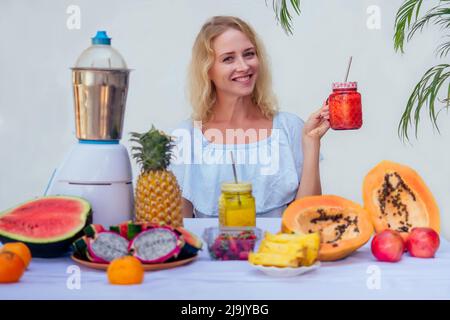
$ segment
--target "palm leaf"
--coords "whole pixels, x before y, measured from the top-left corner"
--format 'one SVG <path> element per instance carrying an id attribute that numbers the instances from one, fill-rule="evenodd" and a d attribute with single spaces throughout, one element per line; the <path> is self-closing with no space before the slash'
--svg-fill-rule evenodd
<path id="1" fill-rule="evenodd" d="M 414 16 L 414 21 L 416 21 L 418 17 L 423 0 L 406 0 L 403 4 L 399 9 L 396 15 L 395 23 L 394 46 L 395 51 L 399 50 L 403 53 L 404 51 L 405 35 L 407 31 L 411 25 L 411 21 Z"/>
<path id="2" fill-rule="evenodd" d="M 272 7 L 275 13 L 276 19 L 281 25 L 285 32 L 292 35 L 293 33 L 292 21 L 293 17 L 291 13 L 292 8 L 297 15 L 301 14 L 300 7 L 300 0 L 272 0 Z M 267 6 L 267 0 L 266 1 Z"/>
<path id="3" fill-rule="evenodd" d="M 445 42 L 440 45 L 439 46 L 436 51 L 440 58 L 447 56 L 450 50 L 450 41 L 446 42 Z M 450 37 L 450 36 L 445 37 L 448 38 Z"/>
<path id="4" fill-rule="evenodd" d="M 450 103 L 450 64 L 439 64 L 427 70 L 420 80 L 415 86 L 407 102 L 406 107 L 399 122 L 398 131 L 399 136 L 404 140 L 409 140 L 408 130 L 410 126 L 414 126 L 416 139 L 417 138 L 420 119 L 423 108 L 428 108 L 428 115 L 434 128 L 439 132 L 439 128 L 437 124 L 437 117 L 442 110 L 448 110 Z M 405 43 L 411 40 L 417 32 L 422 32 L 426 26 L 433 24 L 441 27 L 441 31 L 450 29 L 450 0 L 443 0 L 437 1 L 438 4 L 426 12 L 423 16 L 419 17 L 422 0 L 405 0 L 397 13 L 395 21 L 394 46 L 395 51 L 400 51 L 404 54 L 404 47 Z M 437 53 L 441 58 L 447 56 L 450 51 L 450 40 L 438 46 Z M 442 108 L 438 110 L 437 102 L 443 104 Z M 439 97 L 440 93 L 446 96 L 443 98 Z M 441 92 L 445 90 L 445 95 Z"/>
<path id="5" fill-rule="evenodd" d="M 421 112 L 424 107 L 428 107 L 428 113 L 434 127 L 439 131 L 437 123 L 437 117 L 440 111 L 449 108 L 450 94 L 450 64 L 441 64 L 431 68 L 425 72 L 420 81 L 416 85 L 408 100 L 407 105 L 402 115 L 398 128 L 399 136 L 404 140 L 409 140 L 408 131 L 410 125 L 412 125 L 414 119 L 415 135 L 417 139 L 418 129 Z M 444 103 L 444 106 L 438 112 L 436 109 L 436 101 Z M 444 87 L 446 96 L 444 99 L 439 99 L 438 95 L 440 94 Z"/>
<path id="6" fill-rule="evenodd" d="M 438 25 L 445 29 L 446 28 L 450 28 L 450 7 L 445 7 L 446 3 L 442 3 L 436 6 L 431 9 L 422 17 L 414 22 L 408 34 L 407 39 L 408 41 L 411 40 L 414 35 L 417 31 L 422 31 L 424 27 L 428 25 L 430 22 L 434 22 L 434 24 Z"/>

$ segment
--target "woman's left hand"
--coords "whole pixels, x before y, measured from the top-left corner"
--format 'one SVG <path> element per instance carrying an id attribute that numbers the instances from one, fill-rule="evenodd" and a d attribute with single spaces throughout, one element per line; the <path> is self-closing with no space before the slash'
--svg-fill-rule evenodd
<path id="1" fill-rule="evenodd" d="M 325 102 L 321 108 L 312 114 L 306 122 L 303 129 L 303 139 L 313 140 L 319 142 L 322 136 L 326 133 L 330 127 L 329 118 L 329 105 Z"/>

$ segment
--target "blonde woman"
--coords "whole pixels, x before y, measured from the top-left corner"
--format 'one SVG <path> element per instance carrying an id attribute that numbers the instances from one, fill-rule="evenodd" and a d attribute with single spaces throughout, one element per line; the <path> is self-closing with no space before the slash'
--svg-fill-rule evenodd
<path id="1" fill-rule="evenodd" d="M 324 105 L 305 122 L 294 114 L 278 111 L 275 97 L 272 91 L 270 71 L 264 47 L 256 34 L 248 24 L 237 17 L 218 16 L 212 18 L 203 25 L 193 45 L 189 74 L 189 93 L 193 111 L 192 118 L 182 123 L 173 133 L 177 137 L 176 160 L 172 168 L 182 189 L 183 201 L 183 216 L 188 217 L 214 217 L 218 215 L 218 199 L 221 192 L 220 187 L 222 182 L 233 181 L 233 174 L 230 158 L 231 150 L 234 154 L 239 180 L 251 182 L 256 203 L 257 216 L 262 217 L 280 216 L 288 204 L 297 198 L 305 196 L 322 194 L 319 170 L 320 140 L 329 128 L 328 106 Z"/>

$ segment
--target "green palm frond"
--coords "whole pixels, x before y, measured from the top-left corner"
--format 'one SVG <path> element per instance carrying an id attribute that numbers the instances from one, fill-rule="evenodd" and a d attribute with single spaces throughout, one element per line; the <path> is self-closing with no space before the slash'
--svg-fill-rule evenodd
<path id="1" fill-rule="evenodd" d="M 448 110 L 450 105 L 450 64 L 440 64 L 428 69 L 414 88 L 407 102 L 406 107 L 399 122 L 398 131 L 399 136 L 404 140 L 409 140 L 408 131 L 410 126 L 414 126 L 416 139 L 417 137 L 421 112 L 423 108 L 428 108 L 428 114 L 434 128 L 439 132 L 439 128 L 437 124 L 437 117 L 442 110 Z M 403 53 L 405 42 L 410 41 L 417 32 L 422 32 L 425 27 L 431 24 L 440 26 L 442 31 L 446 32 L 450 32 L 450 0 L 437 0 L 437 5 L 428 10 L 423 16 L 419 16 L 423 0 L 405 0 L 397 13 L 395 22 L 394 49 Z M 446 57 L 450 52 L 450 40 L 438 46 L 436 51 L 440 58 Z M 443 105 L 437 107 L 437 102 Z M 450 35 L 444 35 L 447 39 Z M 444 98 L 438 96 L 443 94 Z"/>
<path id="2" fill-rule="evenodd" d="M 417 31 L 422 31 L 425 26 L 432 22 L 437 25 L 442 27 L 443 29 L 450 28 L 450 7 L 445 7 L 449 3 L 440 3 L 439 5 L 434 7 L 427 12 L 424 16 L 414 22 L 414 23 L 411 27 L 411 29 L 408 34 L 407 41 L 411 40 L 414 35 Z"/>
<path id="3" fill-rule="evenodd" d="M 287 34 L 293 34 L 292 20 L 293 18 L 291 12 L 292 8 L 298 16 L 301 13 L 300 8 L 300 0 L 272 0 L 272 7 L 275 13 L 276 19 L 281 25 Z M 266 4 L 267 6 L 267 0 L 265 0 Z"/>
<path id="4" fill-rule="evenodd" d="M 437 123 L 437 117 L 440 111 L 450 107 L 450 64 L 441 64 L 428 69 L 421 79 L 416 85 L 408 100 L 406 108 L 403 113 L 398 129 L 399 136 L 405 140 L 409 140 L 408 129 L 410 125 L 414 124 L 416 137 L 417 139 L 418 127 L 422 108 L 427 106 L 429 115 L 434 127 L 439 131 Z M 437 111 L 436 102 L 437 101 L 445 104 L 442 109 Z M 438 95 L 444 90 L 446 97 L 443 99 L 439 99 Z"/>
<path id="5" fill-rule="evenodd" d="M 396 16 L 395 23 L 394 46 L 396 51 L 400 50 L 403 54 L 404 50 L 405 34 L 411 25 L 411 21 L 414 15 L 414 21 L 418 21 L 417 20 L 419 13 L 423 0 L 406 0 L 403 4 L 399 9 Z"/>
<path id="6" fill-rule="evenodd" d="M 439 46 L 436 51 L 440 58 L 447 56 L 450 50 L 450 41 L 446 42 L 445 42 L 440 45 Z M 450 36 L 445 37 L 448 38 L 450 38 Z"/>

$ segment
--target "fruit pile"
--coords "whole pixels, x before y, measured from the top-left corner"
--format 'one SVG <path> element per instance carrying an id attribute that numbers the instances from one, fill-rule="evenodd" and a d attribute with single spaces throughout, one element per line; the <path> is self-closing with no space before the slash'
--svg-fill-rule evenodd
<path id="1" fill-rule="evenodd" d="M 375 235 L 371 244 L 371 249 L 372 253 L 377 260 L 387 262 L 397 262 L 401 260 L 403 254 L 407 251 L 412 257 L 423 258 L 433 258 L 440 245 L 440 240 L 437 232 L 430 228 L 413 228 L 405 241 L 403 239 L 399 232 L 393 230 L 387 229 Z"/>
<path id="2" fill-rule="evenodd" d="M 236 234 L 231 233 L 227 232 L 221 232 L 209 246 L 209 252 L 212 258 L 216 260 L 247 260 L 250 251 L 254 249 L 257 239 L 256 234 L 252 231 L 242 231 Z"/>
<path id="3" fill-rule="evenodd" d="M 313 233 L 304 235 L 296 234 L 286 234 L 280 233 L 276 235 L 266 232 L 265 237 L 262 241 L 257 252 L 256 253 L 252 252 L 249 255 L 249 262 L 255 265 L 282 267 L 291 267 L 295 268 L 303 266 L 311 266 L 317 261 L 320 245 L 320 237 L 319 233 Z"/>
<path id="4" fill-rule="evenodd" d="M 131 255 L 143 263 L 150 264 L 169 262 L 189 258 L 195 256 L 202 247 L 202 242 L 196 235 L 181 227 L 175 228 L 170 226 L 145 223 L 125 222 L 116 226 L 111 226 L 109 230 L 105 230 L 103 226 L 94 224 L 90 225 L 84 229 L 85 235 L 74 242 L 73 247 L 75 257 L 88 261 L 107 264 L 118 258 Z"/>
<path id="5" fill-rule="evenodd" d="M 321 237 L 321 243 L 319 253 L 319 261 L 334 261 L 346 257 L 369 241 L 374 231 L 377 233 L 372 243 L 372 250 L 376 258 L 382 261 L 400 261 L 405 246 L 412 256 L 421 257 L 433 257 L 439 245 L 439 238 L 440 222 L 439 209 L 433 195 L 417 172 L 407 166 L 389 161 L 382 161 L 369 172 L 364 179 L 363 186 L 363 194 L 364 206 L 334 195 L 310 196 L 299 199 L 291 203 L 283 214 L 281 231 L 287 233 L 297 233 L 304 234 L 319 232 Z"/>
<path id="6" fill-rule="evenodd" d="M 291 233 L 307 234 L 316 232 L 320 233 L 321 243 L 319 254 L 319 260 L 324 261 L 332 261 L 345 258 L 370 240 L 373 231 L 373 227 L 369 215 L 365 209 L 357 203 L 335 195 L 324 195 L 320 196 L 311 196 L 302 198 L 292 203 L 285 211 L 282 218 L 282 232 Z"/>

